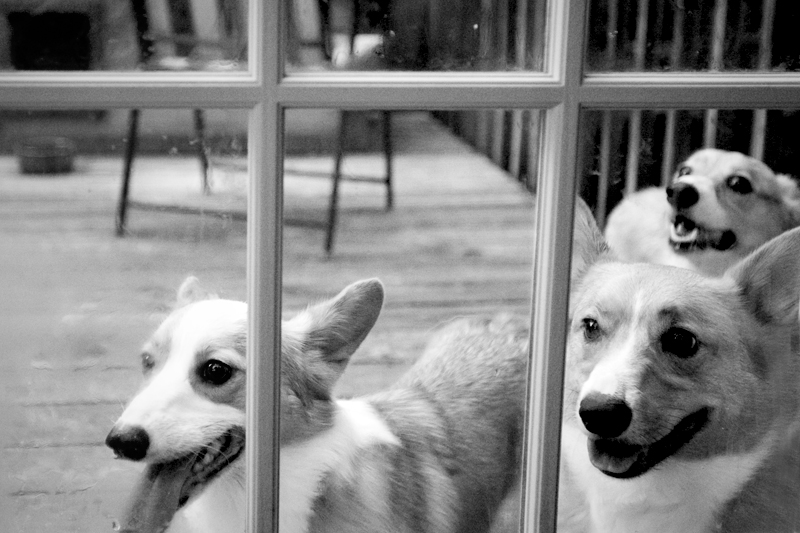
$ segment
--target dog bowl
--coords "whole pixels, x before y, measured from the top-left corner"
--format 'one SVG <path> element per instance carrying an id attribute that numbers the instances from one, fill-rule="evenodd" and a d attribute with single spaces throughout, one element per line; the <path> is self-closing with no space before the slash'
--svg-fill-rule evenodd
<path id="1" fill-rule="evenodd" d="M 24 174 L 56 174 L 72 172 L 76 147 L 74 142 L 67 138 L 54 136 L 43 136 L 25 139 L 19 144 L 17 152 L 20 171 Z"/>

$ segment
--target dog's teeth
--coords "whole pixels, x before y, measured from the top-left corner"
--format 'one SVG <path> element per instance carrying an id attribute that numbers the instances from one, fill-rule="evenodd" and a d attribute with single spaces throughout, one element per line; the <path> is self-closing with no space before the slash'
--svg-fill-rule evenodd
<path id="1" fill-rule="evenodd" d="M 681 224 L 671 225 L 671 239 L 676 242 L 683 243 L 692 242 L 696 240 L 699 234 L 699 229 L 696 227 L 691 230 L 687 232 L 685 225 Z"/>

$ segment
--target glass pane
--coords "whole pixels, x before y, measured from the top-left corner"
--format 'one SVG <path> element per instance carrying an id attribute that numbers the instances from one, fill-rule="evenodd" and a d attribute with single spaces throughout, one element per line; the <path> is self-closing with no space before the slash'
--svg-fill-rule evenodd
<path id="1" fill-rule="evenodd" d="M 355 352 L 333 390 L 336 398 L 362 397 L 420 377 L 442 382 L 427 389 L 439 406 L 458 402 L 464 416 L 456 421 L 451 411 L 442 414 L 455 431 L 440 442 L 447 450 L 462 445 L 451 437 L 465 432 L 465 420 L 473 417 L 477 426 L 489 427 L 513 413 L 521 415 L 488 439 L 488 446 L 509 447 L 508 431 L 520 431 L 531 292 L 533 205 L 538 157 L 540 112 L 525 110 L 346 112 L 334 109 L 288 110 L 284 185 L 286 225 L 284 229 L 284 304 L 288 318 L 311 303 L 324 301 L 358 280 L 378 277 L 386 297 L 376 323 Z M 412 414 L 397 389 L 369 402 L 380 418 L 400 440 L 419 438 L 419 453 L 429 453 L 433 436 L 424 432 L 415 437 L 406 434 L 408 421 L 442 430 L 443 423 L 425 397 L 410 391 L 411 402 L 419 401 L 419 414 Z M 500 382 L 509 396 L 495 399 L 503 408 L 492 414 L 471 411 L 469 405 L 486 392 L 467 388 L 454 392 L 466 378 L 459 371 L 437 378 L 436 363 L 427 362 L 430 373 L 415 365 L 434 338 L 443 344 L 433 361 L 470 369 L 464 358 L 486 363 L 475 367 L 477 387 L 495 391 Z M 485 501 L 486 509 L 457 510 L 456 515 L 472 516 L 477 523 L 490 517 L 515 523 L 519 493 L 508 491 L 516 471 L 519 450 L 503 447 L 504 452 L 494 454 L 498 461 L 515 460 L 500 467 L 507 485 L 493 488 Z M 497 330 L 477 322 L 463 333 L 469 347 L 446 341 L 442 332 L 463 320 L 500 314 L 514 319 L 496 319 Z M 298 460 L 286 451 L 308 423 L 288 424 L 283 419 L 283 461 Z M 503 377 L 508 368 L 496 362 L 503 357 L 512 358 L 515 372 L 495 382 L 495 370 Z M 309 326 L 303 318 L 286 330 L 295 331 Z M 424 479 L 419 495 L 432 490 L 431 479 Z M 342 329 L 355 327 L 353 317 L 340 323 Z M 394 508 L 404 520 L 402 497 Z M 390 184 L 386 182 L 387 160 L 392 174 Z M 323 324 L 313 338 L 325 338 Z M 503 495 L 509 496 L 498 512 L 497 506 Z M 338 157 L 340 161 L 338 187 L 335 180 Z M 412 460 L 401 468 L 419 468 Z M 387 454 L 403 453 L 390 445 Z M 285 365 L 285 372 L 296 371 L 295 365 Z M 364 307 L 377 314 L 374 302 Z M 506 348 L 486 347 L 491 341 Z M 385 133 L 389 123 L 388 156 Z M 491 377 L 479 373 L 490 367 Z M 306 352 L 291 357 L 312 357 Z M 332 201 L 336 217 L 330 219 Z"/>
<path id="2" fill-rule="evenodd" d="M 115 231 L 127 143 L 129 112 L 125 110 L 43 111 L 3 111 L 0 144 L 0 188 L 4 206 L 0 213 L 0 267 L 4 281 L 0 290 L 0 329 L 5 343 L 0 391 L 3 454 L 0 460 L 0 511 L 3 530 L 21 533 L 47 531 L 112 531 L 112 521 L 120 519 L 144 466 L 131 461 L 115 460 L 104 440 L 143 380 L 142 348 L 175 303 L 177 287 L 191 273 L 222 297 L 240 300 L 245 296 L 246 226 L 240 219 L 246 207 L 245 112 L 204 110 L 205 143 L 198 143 L 192 109 L 143 109 L 140 115 L 138 143 L 130 179 L 129 204 L 122 238 Z M 209 160 L 209 193 L 203 194 L 200 147 Z M 149 345 L 157 362 L 164 355 Z"/>
<path id="3" fill-rule="evenodd" d="M 799 234 L 787 231 L 800 225 L 797 179 L 781 173 L 797 175 L 799 156 L 796 145 L 782 139 L 797 127 L 797 110 L 647 110 L 627 111 L 589 110 L 583 116 L 581 195 L 594 212 L 614 256 L 628 264 L 605 260 L 601 269 L 585 268 L 598 259 L 597 246 L 578 246 L 577 263 L 584 267 L 573 282 L 566 368 L 559 525 L 562 531 L 586 530 L 590 516 L 599 530 L 611 522 L 617 530 L 658 530 L 666 515 L 676 530 L 693 530 L 700 523 L 721 531 L 790 531 L 800 526 L 796 502 L 800 494 L 796 425 L 782 422 L 797 417 L 797 281 L 800 271 L 796 251 Z M 741 475 L 727 478 L 730 483 L 721 494 L 715 482 L 731 472 L 732 463 Z M 637 495 L 624 501 L 603 496 L 611 490 Z M 768 254 L 749 255 L 761 246 L 770 247 Z M 587 232 L 576 227 L 577 238 L 587 242 Z M 645 262 L 682 268 L 653 268 Z M 687 494 L 687 482 L 698 489 Z"/>
<path id="4" fill-rule="evenodd" d="M 591 7 L 586 61 L 588 71 L 796 71 L 800 65 L 800 47 L 794 34 L 800 15 L 800 5 L 790 0 L 730 0 L 702 1 L 594 0 Z"/>
<path id="5" fill-rule="evenodd" d="M 328 1 L 306 0 L 286 0 L 289 19 L 287 70 L 359 70 L 495 71 L 516 70 L 541 71 L 543 67 L 545 32 L 546 0 L 483 2 L 393 2 L 389 0 L 334 0 Z"/>
<path id="6" fill-rule="evenodd" d="M 0 70 L 37 71 L 147 70 L 156 71 L 234 71 L 247 69 L 247 0 L 131 0 L 114 2 L 82 2 L 62 1 L 48 2 L 44 5 L 20 1 L 4 2 L 0 5 Z"/>

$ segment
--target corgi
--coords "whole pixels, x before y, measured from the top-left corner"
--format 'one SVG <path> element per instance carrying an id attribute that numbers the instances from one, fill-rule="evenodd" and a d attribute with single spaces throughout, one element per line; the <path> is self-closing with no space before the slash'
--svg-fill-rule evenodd
<path id="1" fill-rule="evenodd" d="M 584 243 L 576 247 L 569 311 L 562 432 L 559 507 L 559 533 L 622 533 L 645 532 L 674 533 L 786 533 L 800 530 L 800 336 L 798 321 L 800 290 L 800 227 L 781 234 L 732 266 L 721 277 L 708 277 L 687 269 L 651 264 L 619 263 L 602 238 L 587 207 L 580 202 L 574 238 Z"/>
<path id="2" fill-rule="evenodd" d="M 776 174 L 761 161 L 737 152 L 702 148 L 680 164 L 669 187 L 645 189 L 628 196 L 610 212 L 605 231 L 605 237 L 620 259 L 630 262 L 645 262 L 677 266 L 717 276 L 773 237 L 800 224 L 800 191 L 795 181 L 786 175 Z"/>
<path id="3" fill-rule="evenodd" d="M 385 296 L 382 284 L 373 278 L 350 285 L 333 299 L 310 307 L 282 324 L 279 521 L 281 533 L 352 532 L 487 532 L 505 496 L 517 485 L 524 413 L 528 337 L 525 324 L 511 317 L 456 321 L 443 329 L 407 373 L 390 389 L 361 398 L 337 399 L 331 390 L 351 357 L 377 320 Z M 191 277 L 178 290 L 178 305 L 145 345 L 141 357 L 146 382 L 115 423 L 105 442 L 119 457 L 147 464 L 122 521 L 116 524 L 117 531 L 145 533 L 162 532 L 243 532 L 245 527 L 244 450 L 247 304 L 212 297 Z"/>

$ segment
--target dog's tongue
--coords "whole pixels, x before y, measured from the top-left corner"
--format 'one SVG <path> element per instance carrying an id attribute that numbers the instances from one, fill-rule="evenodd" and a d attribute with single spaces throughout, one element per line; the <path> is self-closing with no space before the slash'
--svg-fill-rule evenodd
<path id="1" fill-rule="evenodd" d="M 193 457 L 189 456 L 169 463 L 150 465 L 145 469 L 139 482 L 135 488 L 121 521 L 114 524 L 114 530 L 123 533 L 161 533 L 167 529 L 175 513 L 184 502 L 185 497 L 184 490 L 187 480 L 191 473 Z"/>
<path id="2" fill-rule="evenodd" d="M 601 471 L 611 475 L 623 475 L 630 470 L 640 457 L 642 451 L 641 447 L 635 445 L 616 443 L 612 441 L 606 441 L 602 439 L 595 440 L 589 439 L 588 444 L 589 457 L 592 464 Z"/>

